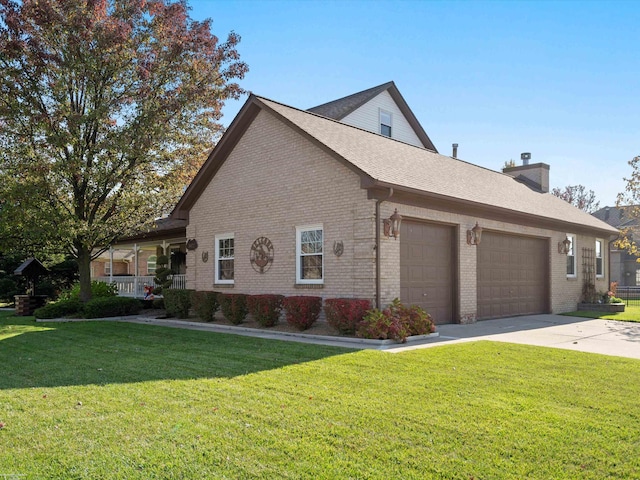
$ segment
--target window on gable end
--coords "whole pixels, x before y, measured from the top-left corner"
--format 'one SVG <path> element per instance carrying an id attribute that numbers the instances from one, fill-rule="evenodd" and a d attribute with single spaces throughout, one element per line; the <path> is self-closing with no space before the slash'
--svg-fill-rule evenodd
<path id="1" fill-rule="evenodd" d="M 392 114 L 389 112 L 384 110 L 380 110 L 379 118 L 380 122 L 380 133 L 388 137 L 392 137 Z"/>

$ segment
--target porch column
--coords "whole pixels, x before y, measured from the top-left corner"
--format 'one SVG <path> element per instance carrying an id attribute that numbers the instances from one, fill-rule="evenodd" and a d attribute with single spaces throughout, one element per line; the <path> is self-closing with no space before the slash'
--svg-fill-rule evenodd
<path id="1" fill-rule="evenodd" d="M 139 273 L 138 262 L 138 247 L 136 242 L 134 245 L 134 263 L 135 261 L 134 268 L 134 298 L 137 298 L 138 294 L 138 277 Z"/>
<path id="2" fill-rule="evenodd" d="M 109 277 L 109 283 L 113 283 L 113 251 L 114 251 L 112 246 L 110 246 L 109 249 L 109 263 L 110 267 L 109 272 L 110 270 Z"/>

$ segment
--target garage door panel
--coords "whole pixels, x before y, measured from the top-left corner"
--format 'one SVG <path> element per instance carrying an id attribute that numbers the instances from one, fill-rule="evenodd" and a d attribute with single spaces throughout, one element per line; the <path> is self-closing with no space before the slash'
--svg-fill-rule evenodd
<path id="1" fill-rule="evenodd" d="M 401 226 L 400 270 L 401 296 L 401 302 L 408 304 L 415 304 L 425 309 L 434 319 L 436 323 L 451 323 L 453 319 L 453 288 L 454 282 L 453 255 L 454 251 L 453 242 L 454 235 L 451 227 L 434 224 L 404 221 Z"/>
<path id="2" fill-rule="evenodd" d="M 548 312 L 548 277 L 549 249 L 547 240 L 529 237 L 521 237 L 491 232 L 485 232 L 478 248 L 477 286 L 478 319 L 540 313 Z"/>

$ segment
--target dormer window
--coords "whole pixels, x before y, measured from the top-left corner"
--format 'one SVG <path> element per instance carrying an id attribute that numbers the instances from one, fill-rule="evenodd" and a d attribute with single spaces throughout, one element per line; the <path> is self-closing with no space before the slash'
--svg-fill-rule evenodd
<path id="1" fill-rule="evenodd" d="M 392 136 L 392 114 L 389 112 L 384 110 L 380 110 L 380 134 L 390 137 Z"/>

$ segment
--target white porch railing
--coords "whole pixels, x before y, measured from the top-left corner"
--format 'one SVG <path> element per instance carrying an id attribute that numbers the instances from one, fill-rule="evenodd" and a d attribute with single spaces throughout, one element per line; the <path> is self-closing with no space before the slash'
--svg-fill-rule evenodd
<path id="1" fill-rule="evenodd" d="M 154 276 L 113 276 L 113 277 L 107 276 L 94 277 L 93 280 L 116 284 L 119 296 L 127 297 L 144 298 L 144 286 L 154 286 Z M 175 274 L 171 276 L 172 280 L 172 284 L 170 288 L 175 289 L 186 289 L 186 274 Z"/>

